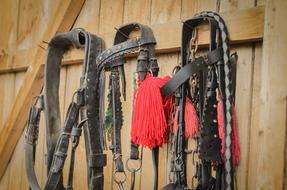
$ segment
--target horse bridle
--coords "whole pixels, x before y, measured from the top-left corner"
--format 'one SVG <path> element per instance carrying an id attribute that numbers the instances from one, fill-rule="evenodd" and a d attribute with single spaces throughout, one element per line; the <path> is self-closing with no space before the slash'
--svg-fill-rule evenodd
<path id="1" fill-rule="evenodd" d="M 97 92 L 99 83 L 98 68 L 96 62 L 97 55 L 103 51 L 104 47 L 103 41 L 100 38 L 81 29 L 74 29 L 74 30 L 56 35 L 49 43 L 45 67 L 44 102 L 42 107 L 38 108 L 34 105 L 31 109 L 28 126 L 26 133 L 26 141 L 25 145 L 26 153 L 26 169 L 31 189 L 40 189 L 34 170 L 34 164 L 36 148 L 36 144 L 38 137 L 38 131 L 40 114 L 41 110 L 44 110 L 46 121 L 47 166 L 48 179 L 45 185 L 45 190 L 58 189 L 72 189 L 72 180 L 75 150 L 78 144 L 79 139 L 81 135 L 82 127 L 84 128 L 88 174 L 88 183 L 89 189 L 103 189 L 103 168 L 106 164 L 106 156 L 103 152 L 103 132 L 99 125 L 99 105 L 99 95 Z M 63 128 L 61 127 L 60 120 L 59 97 L 59 87 L 61 62 L 64 53 L 72 48 L 85 48 L 85 52 L 83 68 L 83 72 L 80 81 L 80 86 L 73 96 L 73 100 L 68 109 Z M 67 154 L 70 138 L 72 138 L 73 145 L 71 162 L 70 167 L 70 171 L 67 188 L 64 187 L 62 174 L 63 168 Z M 79 118 L 82 120 L 78 123 Z"/>

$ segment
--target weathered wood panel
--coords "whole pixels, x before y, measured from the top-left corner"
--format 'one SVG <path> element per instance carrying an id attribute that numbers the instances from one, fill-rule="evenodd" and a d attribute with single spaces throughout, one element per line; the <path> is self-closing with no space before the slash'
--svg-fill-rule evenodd
<path id="1" fill-rule="evenodd" d="M 281 72 L 277 70 L 278 67 L 269 67 L 270 54 L 264 56 L 262 61 L 262 43 L 250 43 L 245 40 L 244 44 L 232 46 L 232 51 L 237 51 L 239 57 L 237 79 L 237 94 L 236 98 L 240 143 L 242 152 L 240 165 L 237 172 L 238 189 L 282 189 L 283 183 L 283 168 L 284 158 L 283 153 L 285 144 L 283 140 L 285 136 L 283 122 L 285 117 L 281 115 L 277 116 L 267 110 L 285 108 L 281 113 L 286 115 L 286 93 L 285 88 L 281 85 L 279 90 L 271 85 L 278 79 L 267 70 L 272 69 L 273 73 L 287 72 L 283 68 L 283 64 Z M 112 1 L 108 0 L 87 0 L 81 13 L 75 23 L 74 27 L 82 27 L 105 38 L 107 48 L 111 47 L 115 32 L 114 28 L 124 23 L 136 21 L 152 26 L 161 47 L 178 51 L 180 42 L 181 21 L 191 17 L 194 13 L 204 10 L 216 10 L 222 12 L 243 12 L 250 8 L 265 4 L 265 0 L 234 0 L 230 1 L 224 0 L 215 1 L 207 0 L 184 0 L 180 1 L 140 0 L 133 1 L 129 0 Z M 27 183 L 25 175 L 22 149 L 23 145 L 23 135 L 18 143 L 11 161 L 4 175 L 0 181 L 0 189 L 12 189 L 27 188 Z M 130 144 L 129 139 L 132 115 L 133 77 L 136 66 L 136 59 L 128 58 L 126 66 L 127 84 L 127 102 L 123 102 L 124 118 L 124 124 L 122 132 L 123 160 L 128 159 Z M 79 85 L 79 76 L 81 72 L 81 65 L 69 65 L 64 67 L 61 72 L 61 85 L 60 90 L 62 119 L 65 114 L 73 92 Z M 0 79 L 0 107 L 8 107 L 0 110 L 0 123 L 5 123 L 5 109 L 11 109 L 12 100 L 9 96 L 16 96 L 17 74 L 1 74 Z M 152 189 L 153 183 L 153 175 L 150 149 L 144 149 L 143 168 L 136 178 L 136 189 Z M 81 138 L 81 143 L 77 151 L 77 164 L 75 170 L 75 189 L 86 189 L 86 165 L 83 138 Z M 44 121 L 41 121 L 40 139 L 38 146 L 36 169 L 42 187 L 46 180 L 46 173 L 44 161 L 44 155 L 46 151 Z M 171 70 L 179 61 L 179 52 L 169 53 L 163 53 L 158 56 L 158 61 L 160 65 L 160 76 L 170 74 Z M 167 147 L 165 146 L 160 150 L 159 179 L 159 189 L 168 182 L 167 159 Z M 118 189 L 112 178 L 113 165 L 111 153 L 107 150 L 108 164 L 105 170 L 105 189 Z M 66 56 L 67 61 L 80 63 L 82 54 L 80 51 L 74 51 Z M 281 13 L 277 4 L 269 4 L 269 18 L 280 15 L 283 19 L 283 13 Z M 242 25 L 236 26 L 231 22 L 234 18 L 228 17 L 227 22 L 232 35 L 235 31 L 242 32 Z M 22 25 L 23 32 L 16 35 L 23 45 L 26 39 L 21 40 L 22 33 L 29 32 L 29 27 Z M 277 125 L 276 132 L 262 122 L 268 122 L 267 117 Z M 193 169 L 189 162 L 188 182 L 191 186 L 191 177 Z M 277 154 L 271 156 L 266 147 L 278 150 Z M 269 165 L 267 158 L 274 159 L 276 155 L 278 163 Z M 268 33 L 272 30 L 278 29 L 278 25 L 265 25 L 269 27 Z M 19 60 L 24 59 L 24 55 L 18 55 L 13 58 Z M 125 186 L 128 187 L 130 183 L 130 176 L 127 171 L 128 178 Z M 277 142 L 271 140 L 273 135 L 281 140 Z M 267 78 L 267 83 L 261 81 L 262 77 Z M 20 173 L 15 172 L 18 167 L 22 168 Z M 179 36 L 174 40 L 173 36 L 176 32 Z M 14 183 L 10 180 L 19 177 Z M 67 165 L 63 173 L 67 174 Z M 249 23 L 247 17 L 243 22 Z M 269 40 L 268 43 L 277 49 Z M 258 174 L 262 172 L 262 180 Z M 257 15 L 253 12 L 254 20 Z M 274 176 L 268 174 L 270 170 Z M 268 117 L 267 113 L 275 118 Z M 268 94 L 272 89 L 274 93 Z M 31 21 L 27 18 L 28 25 Z M 270 102 L 275 102 L 273 107 Z M 194 145 L 191 140 L 190 146 Z M 270 11 L 272 6 L 276 7 Z M 262 10 L 260 14 L 263 19 Z M 170 31 L 173 26 L 175 30 Z M 250 30 L 249 26 L 245 31 Z M 266 34 L 267 38 L 272 38 Z M 13 85 L 13 89 L 8 88 Z M 4 93 L 4 89 L 9 90 Z M 282 50 L 287 47 L 281 47 Z M 21 2 L 24 0 L 16 0 Z"/>
<path id="2" fill-rule="evenodd" d="M 254 126 L 259 126 L 252 135 L 258 141 L 251 144 L 251 150 L 259 151 L 257 155 L 253 155 L 250 166 L 251 170 L 260 175 L 248 176 L 252 178 L 249 179 L 250 188 L 265 189 L 281 189 L 286 188 L 286 167 L 284 164 L 286 157 L 286 134 L 287 86 L 285 82 L 286 80 L 287 66 L 285 57 L 287 48 L 287 39 L 286 32 L 287 28 L 286 24 L 282 24 L 287 14 L 286 12 L 287 2 L 283 0 L 273 1 L 266 1 L 266 10 L 263 49 L 261 67 L 259 69 L 260 80 L 257 81 L 260 87 L 257 98 L 254 103 L 258 111 L 253 113 L 256 115 L 256 120 L 254 120 Z"/>

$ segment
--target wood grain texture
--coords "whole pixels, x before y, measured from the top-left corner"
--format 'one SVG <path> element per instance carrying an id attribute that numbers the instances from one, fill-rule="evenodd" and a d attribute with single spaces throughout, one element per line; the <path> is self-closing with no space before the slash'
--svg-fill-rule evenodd
<path id="1" fill-rule="evenodd" d="M 264 16 L 264 7 L 255 7 L 257 8 L 244 9 L 231 12 L 227 11 L 220 13 L 227 23 L 229 30 L 231 42 L 232 44 L 249 42 L 254 41 L 261 41 L 263 36 Z M 181 32 L 182 24 L 180 19 L 184 20 L 194 14 L 195 8 L 188 9 L 187 6 L 183 6 L 186 7 L 182 10 L 182 14 L 175 14 L 176 19 L 171 19 L 163 23 L 162 16 L 160 17 L 153 18 L 151 27 L 157 40 L 156 52 L 161 53 L 178 52 L 180 48 Z M 124 9 L 122 4 L 118 0 L 116 5 L 110 5 L 114 3 L 105 0 L 101 3 L 99 34 L 105 41 L 108 48 L 112 45 L 115 31 L 114 27 L 121 25 L 122 19 L 129 19 L 128 12 L 125 16 L 121 15 L 112 15 L 110 13 L 111 9 L 116 9 L 119 14 L 119 10 Z M 73 51 L 65 56 L 65 65 L 82 63 L 83 52 L 79 51 Z M 5 65 L 1 67 L 0 63 L 0 73 L 26 70 L 29 64 L 21 65 L 16 64 L 11 66 Z M 199 41 L 199 45 L 206 46 L 209 40 L 208 28 L 203 26 Z M 17 61 L 23 59 L 23 52 L 20 52 L 14 56 Z M 199 11 L 203 10 L 206 3 L 198 3 Z M 135 20 L 136 13 L 129 13 L 133 18 L 124 22 Z M 148 14 L 146 18 L 140 18 L 144 23 L 148 22 Z M 97 24 L 97 19 L 94 25 L 87 24 L 88 28 L 92 26 L 93 29 Z M 113 24 L 106 19 L 107 16 L 116 23 Z M 245 30 L 241 30 L 241 26 L 245 26 Z M 174 1 L 173 3 L 168 6 L 174 6 Z M 215 5 L 209 7 L 215 8 Z M 149 5 L 145 5 L 147 9 Z M 126 4 L 127 9 L 129 4 Z M 83 26 L 87 26 L 84 23 Z M 115 17 L 115 19 L 111 18 Z"/>
<path id="2" fill-rule="evenodd" d="M 179 0 L 152 0 L 151 17 L 151 24 L 163 24 L 163 23 L 179 21 L 180 19 L 181 5 L 181 1 Z"/>
<path id="3" fill-rule="evenodd" d="M 239 55 L 237 83 L 237 97 L 238 127 L 242 152 L 241 156 L 242 160 L 237 172 L 238 189 L 283 189 L 284 173 L 284 150 L 286 151 L 285 139 L 286 125 L 286 89 L 284 73 L 286 73 L 286 65 L 282 62 L 286 47 L 284 32 L 277 31 L 286 31 L 286 27 L 280 18 L 286 18 L 283 8 L 287 4 L 281 0 L 275 1 L 267 0 L 266 15 L 265 31 L 263 53 L 262 52 L 263 22 L 264 12 L 263 8 L 251 8 L 256 4 L 257 6 L 266 4 L 264 0 L 251 1 L 235 0 L 227 1 L 221 0 L 220 10 L 227 21 L 232 40 L 232 51 L 237 51 Z M 173 14 L 177 20 L 171 22 L 164 18 L 152 18 L 154 14 L 148 14 L 155 3 L 150 0 L 144 1 L 134 1 L 126 0 L 114 5 L 121 8 L 116 9 L 120 18 L 111 19 L 117 17 L 109 13 L 108 8 L 103 8 L 102 5 L 109 5 L 108 1 L 87 0 L 75 26 L 85 27 L 107 39 L 108 48 L 111 46 L 115 32 L 112 27 L 138 20 L 146 24 L 151 24 L 159 43 L 157 49 L 159 61 L 161 68 L 161 75 L 168 74 L 173 64 L 177 62 L 180 40 L 181 26 L 180 19 L 185 19 L 191 16 L 196 12 L 208 9 L 216 9 L 215 1 L 184 0 L 180 1 L 180 15 L 176 6 Z M 126 66 L 127 82 L 127 102 L 123 102 L 124 116 L 124 124 L 122 133 L 123 141 L 123 149 L 124 162 L 129 154 L 129 136 L 132 111 L 132 84 L 131 80 L 135 69 L 136 62 L 135 58 L 128 58 Z M 146 148 L 144 158 L 146 163 L 142 175 L 138 175 L 136 181 L 136 189 L 151 189 L 153 181 L 150 151 Z M 45 145 L 45 131 L 43 128 L 40 132 L 40 139 L 37 156 L 36 170 L 42 185 L 46 179 L 46 174 L 44 161 Z M 13 176 L 19 177 L 9 169 L 17 166 L 16 161 L 11 161 L 5 173 L 0 182 L 0 189 L 8 189 L 15 187 L 10 180 Z M 70 79 L 73 72 L 78 73 L 81 67 L 80 65 L 70 66 L 69 64 L 82 63 L 81 52 L 74 52 L 67 55 L 64 69 L 74 67 L 78 68 L 68 74 Z M 112 160 L 110 152 L 108 156 L 109 161 L 105 171 L 105 189 L 117 189 L 112 180 Z M 166 182 L 165 167 L 166 149 L 161 149 L 160 160 L 160 187 Z M 251 39 L 246 37 L 246 31 L 253 36 L 259 36 L 251 31 L 257 31 L 259 25 L 254 24 L 252 20 L 261 23 L 261 37 Z M 2 70 L 3 66 L 0 57 L 0 72 L 8 72 L 14 69 L 25 70 L 28 66 L 10 67 Z M 83 182 L 77 180 L 75 189 L 86 189 L 86 177 L 79 176 Z M 66 84 L 72 85 L 71 82 L 66 82 L 64 78 L 63 89 L 61 97 L 65 97 L 68 90 Z M 113 19 L 118 24 L 112 24 L 101 29 L 101 22 L 108 22 Z M 11 83 L 5 84 L 0 82 L 0 97 L 4 95 L 2 89 Z M 16 63 L 25 58 L 24 54 L 14 56 Z M 246 27 L 242 30 L 242 24 L 235 25 L 237 19 L 242 19 L 241 23 L 247 23 Z M 62 98 L 63 109 L 62 118 L 67 106 Z M 24 175 L 22 170 L 21 184 L 25 187 Z M 11 160 L 16 160 L 19 151 L 19 147 Z M 6 75 L 0 75 L 1 80 L 9 80 Z M 77 152 L 80 158 L 84 158 L 86 154 Z M 79 160 L 79 165 L 86 168 L 85 163 Z M 126 188 L 131 183 L 129 173 Z M 188 181 L 190 186 L 190 175 L 192 169 L 188 173 Z M 252 45 L 251 41 L 257 41 L 259 38 L 259 43 Z M 0 109 L 0 122 L 4 111 Z M 167 4 L 179 3 L 178 1 L 171 2 L 167 0 Z M 0 98 L 0 107 L 5 104 Z M 144 182 L 148 177 L 149 185 Z M 131 7 L 133 7 L 141 12 L 134 11 Z M 166 8 L 159 8 L 167 13 Z M 155 16 L 161 13 L 154 13 Z M 79 80 L 75 79 L 74 84 Z M 106 16 L 101 16 L 102 12 Z M 203 36 L 208 34 L 203 32 Z M 15 184 L 19 184 L 16 179 Z M 258 21 L 257 16 L 261 17 Z M 101 30 L 105 31 L 102 35 Z M 270 35 L 275 33 L 279 35 Z"/>
<path id="4" fill-rule="evenodd" d="M 287 26 L 282 23 L 286 17 L 286 12 L 287 2 L 283 0 L 271 1 L 266 1 L 264 39 L 263 46 L 262 63 L 260 69 L 261 80 L 259 81 L 260 89 L 256 102 L 257 108 L 257 112 L 254 113 L 258 119 L 254 120 L 254 125 L 259 127 L 252 135 L 257 138 L 257 142 L 251 143 L 251 150 L 255 150 L 259 153 L 252 157 L 253 161 L 250 166 L 254 171 L 258 171 L 257 175 L 251 176 L 250 174 L 249 188 L 266 189 L 283 189 L 284 179 L 284 161 L 286 156 L 285 149 L 286 149 L 285 144 L 286 132 L 287 86 L 283 81 L 287 80 L 286 76 L 287 68 L 285 55 L 286 55 L 287 36 L 282 34 L 287 31 Z"/>
<path id="5" fill-rule="evenodd" d="M 1 24 L 0 33 L 0 67 L 7 67 L 11 66 L 12 62 L 13 62 L 12 57 L 16 45 L 17 31 L 18 8 L 18 1 L 20 0 L 3 0 L 2 2 L 1 0 L 0 13 L 0 26 Z"/>
<path id="6" fill-rule="evenodd" d="M 264 14 L 264 7 L 256 7 L 258 8 L 253 8 L 235 11 L 236 12 L 225 12 L 221 13 L 222 17 L 224 18 L 229 29 L 231 44 L 243 43 L 255 41 L 261 41 L 263 36 Z M 163 53 L 178 52 L 180 48 L 181 32 L 182 27 L 182 23 L 178 21 L 157 24 L 162 22 L 159 20 L 153 19 L 155 23 L 151 23 L 151 27 L 157 40 L 156 53 Z M 200 31 L 203 32 L 199 34 L 199 46 L 206 46 L 209 41 L 209 35 L 207 27 L 202 27 Z M 65 60 L 65 64 L 77 64 L 82 61 L 82 53 L 78 51 L 78 52 L 73 55 L 69 55 Z M 109 48 L 113 41 L 114 31 L 109 29 L 109 32 L 104 34 L 100 33 L 100 35 L 105 41 Z M 241 30 L 241 26 L 245 25 L 245 30 Z M 181 18 L 177 18 L 178 20 Z M 187 15 L 187 13 L 184 14 Z"/>
<path id="7" fill-rule="evenodd" d="M 125 0 L 124 17 L 124 23 L 137 22 L 141 23 L 142 24 L 150 24 L 151 14 L 151 4 L 152 0 L 135 0 L 137 1 L 131 0 Z"/>
<path id="8" fill-rule="evenodd" d="M 23 130 L 26 119 L 28 114 L 29 104 L 31 98 L 39 93 L 42 85 L 43 75 L 43 65 L 45 54 L 42 48 L 37 48 L 37 52 L 29 69 L 26 73 L 24 84 L 20 90 L 17 97 L 10 115 L 9 116 L 0 132 L 0 176 L 2 176 L 13 152 L 15 146 Z M 73 11 L 72 6 L 74 0 L 72 0 L 67 3 L 67 2 L 62 1 L 57 8 L 56 14 L 51 19 L 48 25 L 48 29 L 45 33 L 43 37 L 44 41 L 49 41 L 55 34 L 60 27 L 61 30 L 61 24 L 64 25 L 62 28 L 66 28 L 67 23 L 70 23 L 70 27 L 73 23 L 78 14 L 77 12 Z M 73 20 L 70 14 L 70 12 L 68 18 L 64 21 L 66 15 L 65 13 L 67 10 L 74 13 Z M 78 7 L 74 8 L 79 11 Z"/>

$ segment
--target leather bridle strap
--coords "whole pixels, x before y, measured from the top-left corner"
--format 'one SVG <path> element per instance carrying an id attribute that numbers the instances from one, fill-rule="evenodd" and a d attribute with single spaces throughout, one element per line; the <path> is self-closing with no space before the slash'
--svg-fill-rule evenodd
<path id="1" fill-rule="evenodd" d="M 30 187 L 30 189 L 35 190 L 40 190 L 40 187 L 38 183 L 34 168 L 36 151 L 36 147 L 38 139 L 39 129 L 40 116 L 41 112 L 43 109 L 43 107 L 36 107 L 36 105 L 34 105 L 30 108 L 30 112 L 28 121 L 28 125 L 27 129 L 25 133 L 25 160 L 26 172 Z M 42 99 L 41 97 L 40 100 Z"/>
<path id="2" fill-rule="evenodd" d="M 119 75 L 122 82 L 122 93 L 125 100 L 125 78 L 124 73 L 125 55 L 129 53 L 139 52 L 137 70 L 139 74 L 140 80 L 144 80 L 147 72 L 151 72 L 157 75 L 158 69 L 157 63 L 154 54 L 154 47 L 156 43 L 152 30 L 148 27 L 144 25 L 137 23 L 131 23 L 120 27 L 117 31 L 114 41 L 114 46 L 106 50 L 96 59 L 100 69 L 104 71 L 111 71 L 111 84 L 110 88 L 112 92 L 113 102 L 113 110 L 121 110 L 121 105 L 119 97 L 120 96 L 119 89 Z M 114 156 L 115 162 L 115 173 L 124 172 L 123 164 L 121 158 L 121 144 L 120 129 L 122 124 L 120 121 L 122 120 L 120 115 L 116 113 L 113 113 L 113 135 L 112 148 Z M 132 145 L 130 159 L 137 160 L 139 159 L 139 153 L 137 145 Z M 138 38 L 134 38 L 130 39 L 129 35 L 136 30 L 138 30 L 140 35 Z M 115 179 L 116 183 L 118 184 L 120 189 L 123 189 L 123 181 L 119 181 Z M 133 190 L 133 185 L 131 187 Z"/>
<path id="3" fill-rule="evenodd" d="M 63 57 L 63 54 L 73 47 L 76 48 L 80 48 L 84 47 L 85 41 L 80 41 L 80 30 L 72 30 L 74 31 L 59 34 L 53 38 L 49 44 L 48 48 L 48 52 L 45 66 L 44 91 L 45 113 L 46 121 L 47 155 L 47 173 L 50 170 L 54 152 L 55 148 L 61 132 L 59 100 L 59 89 L 60 77 L 61 61 Z"/>
<path id="4" fill-rule="evenodd" d="M 72 130 L 77 124 L 81 112 L 82 125 L 84 125 L 86 150 L 88 167 L 88 185 L 90 190 L 98 189 L 103 190 L 103 168 L 106 163 L 106 158 L 103 152 L 102 141 L 103 143 L 103 133 L 99 126 L 98 122 L 99 108 L 94 106 L 99 105 L 99 95 L 97 92 L 99 83 L 98 78 L 98 70 L 96 62 L 97 55 L 102 52 L 104 46 L 101 39 L 81 29 L 75 29 L 69 32 L 59 34 L 54 37 L 49 44 L 45 68 L 45 78 L 44 91 L 45 107 L 47 143 L 47 165 L 48 179 L 44 190 L 60 190 L 64 189 L 62 173 L 68 149 L 70 136 L 76 137 L 80 137 L 80 131 L 76 129 Z M 77 95 L 77 100 L 73 100 L 69 107 L 63 129 L 61 127 L 60 122 L 59 99 L 59 88 L 61 61 L 65 52 L 72 48 L 82 48 L 85 47 L 85 54 L 83 68 L 83 73 L 80 82 L 80 87 L 74 95 Z M 38 184 L 33 177 L 29 178 L 29 184 Z M 74 175 L 70 174 L 69 180 L 68 189 L 72 189 L 71 178 Z M 35 176 L 34 167 L 28 170 Z M 32 189 L 40 189 L 39 186 L 32 185 Z M 32 166 L 33 164 L 27 162 L 27 166 Z"/>

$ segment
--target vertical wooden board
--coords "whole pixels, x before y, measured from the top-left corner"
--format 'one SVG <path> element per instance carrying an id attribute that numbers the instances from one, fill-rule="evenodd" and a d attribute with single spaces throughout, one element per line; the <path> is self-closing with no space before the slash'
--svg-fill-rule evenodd
<path id="1" fill-rule="evenodd" d="M 258 103 L 258 108 L 256 114 L 258 119 L 254 121 L 254 125 L 261 127 L 252 134 L 252 138 L 258 140 L 252 144 L 252 150 L 256 150 L 260 151 L 258 155 L 254 155 L 253 159 L 257 161 L 250 164 L 250 169 L 252 168 L 261 175 L 250 176 L 252 180 L 249 184 L 250 190 L 253 186 L 258 189 L 283 189 L 284 181 L 284 161 L 286 158 L 286 146 L 285 142 L 286 136 L 286 119 L 287 101 L 286 103 L 287 91 L 286 84 L 281 81 L 286 81 L 286 71 L 287 71 L 285 55 L 286 55 L 286 50 L 287 38 L 283 33 L 287 30 L 286 25 L 282 25 L 286 16 L 287 1 L 266 1 L 265 12 L 265 20 L 264 37 L 262 57 L 262 62 L 259 73 L 261 77 L 259 82 L 260 88 L 257 99 Z M 281 35 L 273 35 L 276 33 Z"/>
<path id="2" fill-rule="evenodd" d="M 83 28 L 88 31 L 92 33 L 98 34 L 99 30 L 99 26 L 100 12 L 101 1 L 99 0 L 86 0 L 80 13 L 74 25 L 74 28 L 79 28 L 77 27 Z"/>
<path id="3" fill-rule="evenodd" d="M 215 0 L 184 0 L 182 1 L 181 18 L 183 20 L 185 20 L 190 18 L 195 14 L 199 12 L 209 10 L 213 11 L 217 9 L 216 8 L 217 4 Z"/>
<path id="4" fill-rule="evenodd" d="M 148 24 L 150 23 L 151 11 L 151 0 L 135 0 L 137 1 L 131 0 L 125 0 L 124 17 L 124 23 L 137 22 L 141 23 L 142 24 Z"/>
<path id="5" fill-rule="evenodd" d="M 29 185 L 26 173 L 25 157 L 25 155 L 24 146 L 22 150 L 20 150 L 21 154 L 20 156 L 22 159 L 22 167 L 20 168 L 21 172 L 22 173 L 17 174 L 20 175 L 21 179 L 21 186 L 19 186 L 23 189 L 29 189 Z M 21 138 L 22 140 L 23 138 L 22 143 L 25 144 L 25 134 L 24 131 L 20 140 L 21 142 Z M 18 188 L 19 190 L 19 187 Z"/>
<path id="6" fill-rule="evenodd" d="M 0 33 L 0 62 L 1 64 L 10 65 L 12 64 L 12 54 L 14 50 L 15 46 L 16 38 L 17 26 L 18 6 L 18 0 L 3 0 L 5 1 L 1 1 L 0 12 L 0 26 L 1 24 Z"/>
<path id="7" fill-rule="evenodd" d="M 86 189 L 87 187 L 87 171 L 86 158 L 84 140 L 83 136 L 82 134 L 80 141 L 79 146 L 77 147 L 75 159 L 74 178 L 74 185 L 75 189 Z M 72 97 L 75 91 L 79 88 L 80 84 L 80 79 L 82 71 L 82 65 L 75 65 L 67 67 L 67 69 L 65 91 L 65 98 L 64 113 L 66 114 L 67 111 L 70 104 L 72 100 Z M 70 144 L 68 152 L 69 157 L 68 155 L 66 162 L 64 170 L 64 181 L 67 181 L 68 172 L 69 168 L 71 144 Z"/>
<path id="8" fill-rule="evenodd" d="M 252 50 L 252 45 L 245 45 L 230 49 L 232 52 L 236 51 L 239 57 L 237 65 L 237 69 L 236 92 L 236 100 L 237 124 L 240 148 L 241 152 L 240 153 L 240 166 L 236 169 L 237 185 L 239 189 L 247 189 L 246 185 L 247 183 L 248 167 L 248 163 L 250 135 L 250 121 L 252 97 L 252 83 L 254 60 L 253 61 L 254 53 Z"/>
<path id="9" fill-rule="evenodd" d="M 24 138 L 25 134 L 23 131 L 23 133 L 17 144 L 16 148 L 13 154 L 13 156 L 9 164 L 10 164 L 10 179 L 14 179 L 15 180 L 10 180 L 9 190 L 10 188 L 12 190 L 21 188 L 25 189 L 28 188 L 28 184 L 26 178 L 22 177 L 25 171 L 24 165 L 25 167 L 24 148 Z M 25 74 L 25 72 L 20 72 L 15 74 L 15 91 L 14 98 L 15 98 L 23 82 Z"/>
<path id="10" fill-rule="evenodd" d="M 6 170 L 3 176 L 0 180 L 0 189 L 3 190 L 8 190 L 9 188 L 9 177 L 10 169 L 10 165 L 8 165 Z"/>
<path id="11" fill-rule="evenodd" d="M 31 45 L 32 45 L 32 41 L 33 35 L 36 33 L 32 33 L 34 29 L 38 29 L 40 22 L 40 21 L 42 14 L 42 2 L 40 1 L 26 0 L 19 0 L 19 15 L 18 20 L 17 43 L 21 43 L 25 40 L 29 40 L 25 43 Z"/>
<path id="12" fill-rule="evenodd" d="M 19 90 L 21 87 L 23 83 L 25 75 L 25 72 L 19 72 L 15 74 L 15 99 L 17 95 L 19 91 Z"/>
<path id="13" fill-rule="evenodd" d="M 139 190 L 153 189 L 154 178 L 154 174 L 152 160 L 152 153 L 151 149 L 147 148 L 143 148 L 142 165 L 142 167 L 140 175 L 140 184 Z"/>
<path id="14" fill-rule="evenodd" d="M 261 83 L 260 85 L 262 78 L 261 74 L 262 60 L 262 44 L 260 43 L 261 44 L 256 44 L 255 53 L 253 80 L 252 98 L 251 119 L 250 141 L 250 145 L 248 163 L 248 175 L 247 188 L 245 189 L 256 189 L 256 183 L 255 179 L 257 174 L 263 172 L 261 171 L 260 171 L 256 168 L 258 160 L 261 159 L 262 147 L 257 145 L 262 139 L 263 128 L 259 124 L 259 115 L 261 100 L 259 99 L 260 95 Z"/>
<path id="15" fill-rule="evenodd" d="M 3 74 L 3 76 L 1 77 L 2 89 L 4 93 L 0 101 L 2 101 L 2 117 L 1 115 L 2 120 L 0 124 L 2 126 L 7 118 L 13 105 L 12 105 L 14 100 L 15 88 L 15 74 L 11 73 L 13 74 Z"/>
<path id="16" fill-rule="evenodd" d="M 100 20 L 99 33 L 102 34 L 113 32 L 113 31 L 116 32 L 116 29 L 115 31 L 114 27 L 118 27 L 122 24 L 123 20 L 124 8 L 124 0 L 116 0 L 118 1 L 110 0 L 101 0 L 100 16 Z M 106 46 L 107 48 L 112 46 L 114 38 L 114 34 L 113 36 L 109 36 L 109 37 L 105 39 Z"/>
<path id="17" fill-rule="evenodd" d="M 10 165 L 10 169 L 9 178 L 10 178 L 9 183 L 9 190 L 14 190 L 18 189 L 22 187 L 21 182 L 21 170 L 24 163 L 23 155 L 22 152 L 24 149 L 24 135 L 22 135 L 17 144 L 12 158 L 9 164 Z"/>
<path id="18" fill-rule="evenodd" d="M 176 21 L 180 20 L 181 5 L 181 1 L 179 0 L 152 0 L 151 15 L 151 24 L 159 24 Z"/>
<path id="19" fill-rule="evenodd" d="M 256 6 L 264 6 L 265 5 L 265 1 L 267 0 L 255 0 L 256 4 Z"/>
<path id="20" fill-rule="evenodd" d="M 233 11 L 241 9 L 249 8 L 254 6 L 256 0 L 220 0 L 220 9 L 221 13 L 223 11 Z"/>

